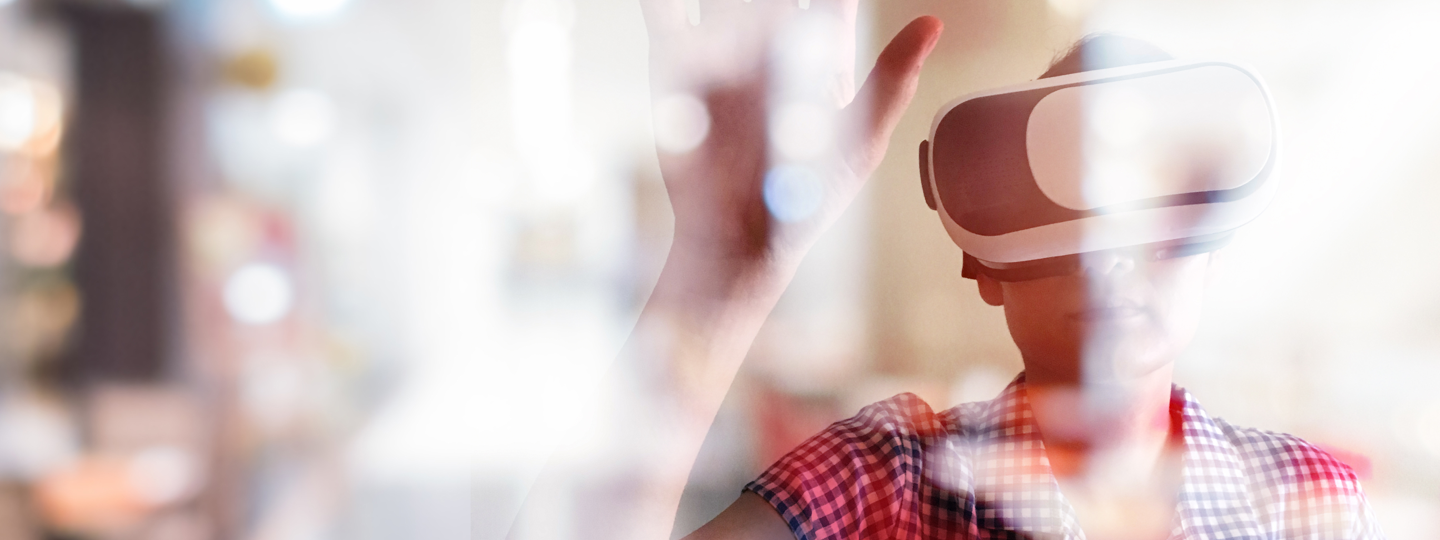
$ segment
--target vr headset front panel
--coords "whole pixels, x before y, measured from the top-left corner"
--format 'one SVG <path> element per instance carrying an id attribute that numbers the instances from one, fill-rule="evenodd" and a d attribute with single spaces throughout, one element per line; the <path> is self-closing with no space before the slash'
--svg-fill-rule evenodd
<path id="1" fill-rule="evenodd" d="M 1190 183 L 1222 188 L 1176 193 L 1120 202 L 1092 208 L 1072 208 L 1054 201 L 1036 179 L 1027 133 L 1037 106 L 1054 93 L 1067 89 L 1175 74 L 1215 78 L 1216 68 L 1243 75 L 1263 101 L 1264 89 L 1247 71 L 1224 63 L 1199 63 L 1159 70 L 989 95 L 963 101 L 952 107 L 936 125 L 930 145 L 932 176 L 940 206 L 959 227 L 980 236 L 1000 236 L 1028 229 L 1108 214 L 1158 208 L 1234 201 L 1250 196 L 1264 184 L 1274 164 L 1273 124 L 1266 127 L 1262 161 L 1246 159 L 1247 179 L 1201 179 Z M 1262 118 L 1274 124 L 1266 100 Z M 1212 74 L 1183 73 L 1207 68 Z M 1081 127 L 1077 124 L 1074 137 L 1084 137 Z M 1172 103 L 1168 106 L 1184 106 L 1184 103 Z"/>

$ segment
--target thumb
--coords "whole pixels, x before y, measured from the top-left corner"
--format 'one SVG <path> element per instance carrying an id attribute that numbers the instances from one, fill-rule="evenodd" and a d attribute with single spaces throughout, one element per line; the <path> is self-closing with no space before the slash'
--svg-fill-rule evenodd
<path id="1" fill-rule="evenodd" d="M 933 49 L 943 31 L 943 23 L 935 17 L 923 16 L 911 22 L 895 36 L 880 54 L 875 65 L 854 101 L 847 108 L 847 115 L 851 116 L 855 146 L 851 150 L 850 163 L 855 173 L 862 177 L 868 176 L 884 156 L 890 136 L 914 96 L 923 62 Z"/>

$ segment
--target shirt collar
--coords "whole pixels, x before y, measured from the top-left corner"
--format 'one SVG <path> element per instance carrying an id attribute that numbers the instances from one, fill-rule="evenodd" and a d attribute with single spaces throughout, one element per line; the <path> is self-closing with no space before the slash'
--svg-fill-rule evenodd
<path id="1" fill-rule="evenodd" d="M 1073 510 L 1061 493 L 1052 471 L 1025 391 L 1025 376 L 1022 371 L 993 401 L 975 404 L 977 408 L 966 411 L 979 417 L 977 422 L 959 422 L 960 436 L 970 442 L 977 525 L 980 529 L 1011 530 L 1030 536 L 1084 538 Z M 1218 424 L 1204 411 L 1187 390 L 1172 385 L 1175 398 L 1181 402 L 1181 426 L 1185 447 L 1182 460 L 1182 484 L 1176 508 L 1175 537 L 1191 539 L 1224 539 L 1218 525 L 1232 531 L 1236 522 L 1253 525 L 1247 529 L 1259 531 L 1240 455 Z"/>
<path id="2" fill-rule="evenodd" d="M 1249 483 L 1239 451 L 1218 423 L 1204 410 L 1187 390 L 1172 385 L 1173 391 L 1183 399 L 1182 426 L 1185 445 L 1182 474 L 1182 486 L 1177 505 L 1177 512 L 1182 538 L 1205 539 L 1217 539 L 1233 537 L 1225 531 L 1250 530 L 1248 537 L 1259 537 L 1260 529 L 1249 487 Z"/>

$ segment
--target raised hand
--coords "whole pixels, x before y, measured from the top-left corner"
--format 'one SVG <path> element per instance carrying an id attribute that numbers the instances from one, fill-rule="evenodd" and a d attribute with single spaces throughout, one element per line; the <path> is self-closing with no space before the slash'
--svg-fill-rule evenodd
<path id="1" fill-rule="evenodd" d="M 660 162 L 676 217 L 675 254 L 704 258 L 714 280 L 721 282 L 752 264 L 794 260 L 844 211 L 883 156 L 891 133 L 914 93 L 922 61 L 937 41 L 942 25 L 936 18 L 922 17 L 909 24 L 886 48 L 857 97 L 854 90 L 856 0 L 817 0 L 804 9 L 791 0 L 706 0 L 697 12 L 686 10 L 685 0 L 642 0 L 650 41 L 652 91 Z"/>
<path id="2" fill-rule="evenodd" d="M 916 19 L 889 43 L 858 95 L 853 88 L 856 0 L 813 0 L 806 9 L 782 0 L 703 0 L 699 12 L 687 12 L 684 0 L 641 0 L 650 39 L 652 93 L 658 157 L 675 214 L 676 232 L 671 252 L 654 290 L 609 377 L 599 383 L 595 406 L 576 412 L 576 423 L 605 433 L 606 447 L 592 449 L 579 470 L 552 461 L 535 483 L 510 535 L 511 540 L 535 538 L 564 512 L 588 538 L 666 539 L 692 462 L 749 347 L 807 249 L 846 208 L 883 157 L 891 133 L 915 91 L 921 64 L 940 36 L 941 22 L 929 16 Z M 578 491 L 604 497 L 575 498 L 581 481 L 595 484 Z M 594 508 L 569 507 L 567 501 Z"/>

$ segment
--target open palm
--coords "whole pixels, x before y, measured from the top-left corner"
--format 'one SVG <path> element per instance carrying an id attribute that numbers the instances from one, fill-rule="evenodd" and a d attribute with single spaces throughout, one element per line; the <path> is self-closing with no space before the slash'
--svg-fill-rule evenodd
<path id="1" fill-rule="evenodd" d="M 816 0 L 804 9 L 791 0 L 705 0 L 698 15 L 687 11 L 684 0 L 642 0 L 650 42 L 651 83 L 661 167 L 676 216 L 676 247 L 739 265 L 766 258 L 801 253 L 843 212 L 883 156 L 891 133 L 914 93 L 921 64 L 940 34 L 941 22 L 931 17 L 918 18 L 891 40 L 858 95 L 854 91 L 856 0 Z"/>

